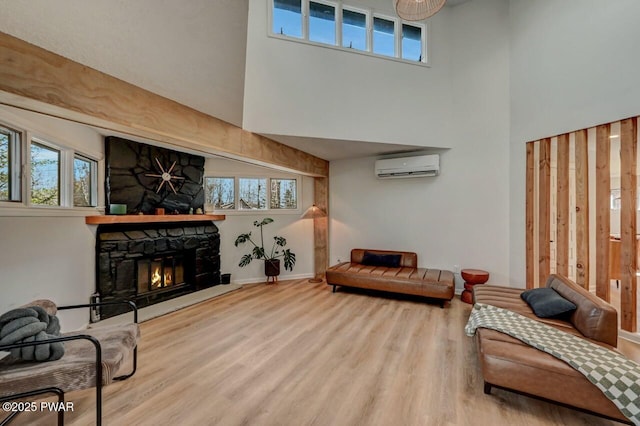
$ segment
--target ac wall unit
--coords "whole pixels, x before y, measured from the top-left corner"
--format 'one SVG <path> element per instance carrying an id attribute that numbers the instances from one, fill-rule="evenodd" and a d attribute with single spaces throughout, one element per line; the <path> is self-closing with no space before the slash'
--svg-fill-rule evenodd
<path id="1" fill-rule="evenodd" d="M 439 173 L 439 155 L 427 155 L 408 157 L 394 158 L 377 160 L 375 163 L 375 173 L 376 177 L 381 179 L 400 178 L 407 178 L 437 176 Z"/>

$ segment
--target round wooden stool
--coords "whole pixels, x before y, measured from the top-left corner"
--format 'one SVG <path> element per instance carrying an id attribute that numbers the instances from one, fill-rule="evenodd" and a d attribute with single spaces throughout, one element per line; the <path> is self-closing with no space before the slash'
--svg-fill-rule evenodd
<path id="1" fill-rule="evenodd" d="M 480 285 L 486 283 L 489 279 L 490 275 L 487 271 L 476 269 L 461 269 L 461 276 L 465 281 L 464 285 L 464 289 L 461 295 L 461 300 L 466 303 L 473 304 L 473 287 L 476 285 Z"/>

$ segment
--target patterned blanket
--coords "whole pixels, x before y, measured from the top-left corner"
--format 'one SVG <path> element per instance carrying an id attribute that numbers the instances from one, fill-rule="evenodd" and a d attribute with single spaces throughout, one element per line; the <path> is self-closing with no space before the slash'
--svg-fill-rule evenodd
<path id="1" fill-rule="evenodd" d="M 469 336 L 473 336 L 478 327 L 492 329 L 507 334 L 555 357 L 563 361 L 581 373 L 607 396 L 634 425 L 640 425 L 640 365 L 613 351 L 581 338 L 508 310 L 476 302 L 464 331 Z"/>

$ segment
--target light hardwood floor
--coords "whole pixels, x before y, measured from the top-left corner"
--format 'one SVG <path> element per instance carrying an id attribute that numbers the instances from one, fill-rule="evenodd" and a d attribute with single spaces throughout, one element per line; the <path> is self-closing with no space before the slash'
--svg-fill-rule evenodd
<path id="1" fill-rule="evenodd" d="M 272 285 L 254 285 L 146 322 L 141 325 L 142 338 L 139 349 L 139 369 L 135 376 L 126 381 L 106 386 L 104 394 L 104 424 L 111 425 L 587 425 L 607 425 L 615 423 L 572 410 L 500 390 L 493 390 L 490 396 L 484 395 L 474 340 L 465 336 L 463 330 L 471 308 L 456 297 L 445 309 L 424 300 L 345 290 L 332 294 L 330 286 L 298 280 Z M 68 393 L 67 400 L 74 402 L 75 411 L 67 415 L 68 424 L 79 425 L 92 424 L 94 419 L 94 391 Z M 18 417 L 16 424 L 35 424 L 39 414 L 26 413 Z M 55 424 L 55 416 L 41 415 L 40 424 Z"/>

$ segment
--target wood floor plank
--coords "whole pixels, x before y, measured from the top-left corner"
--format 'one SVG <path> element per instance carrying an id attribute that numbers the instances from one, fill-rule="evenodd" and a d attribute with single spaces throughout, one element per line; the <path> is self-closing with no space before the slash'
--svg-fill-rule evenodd
<path id="1" fill-rule="evenodd" d="M 341 289 L 334 294 L 326 284 L 311 284 L 304 280 L 293 280 L 274 285 L 254 285 L 142 323 L 138 373 L 128 380 L 106 386 L 104 394 L 104 424 L 111 425 L 511 425 L 612 425 L 609 421 L 501 390 L 485 395 L 474 339 L 466 337 L 463 329 L 471 308 L 456 298 L 445 310 L 428 300 L 372 292 Z M 66 416 L 68 425 L 91 425 L 94 420 L 94 391 L 69 392 L 66 399 L 75 403 L 75 411 Z M 47 425 L 54 423 L 54 416 L 28 413 L 18 417 L 16 425 Z"/>

